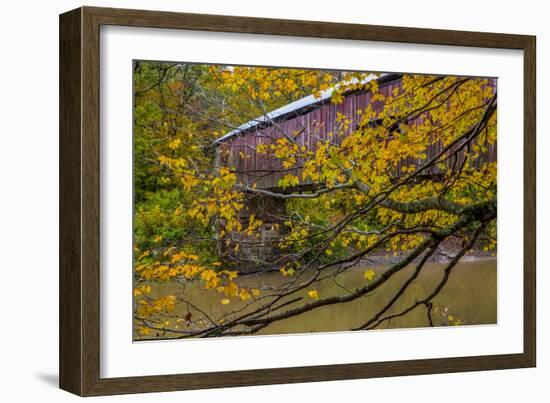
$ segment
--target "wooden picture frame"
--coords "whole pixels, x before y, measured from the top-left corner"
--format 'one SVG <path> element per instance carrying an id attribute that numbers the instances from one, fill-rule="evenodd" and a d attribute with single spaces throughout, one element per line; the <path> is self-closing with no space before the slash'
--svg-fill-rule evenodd
<path id="1" fill-rule="evenodd" d="M 60 388 L 82 396 L 100 395 L 319 381 L 531 367 L 536 363 L 535 259 L 536 249 L 535 97 L 535 36 L 395 27 L 210 15 L 87 7 L 82 7 L 60 15 L 60 346 Z M 524 226 L 523 353 L 513 354 L 315 366 L 116 378 L 100 378 L 99 258 L 100 232 L 99 112 L 100 70 L 100 29 L 102 25 L 160 28 L 327 38 L 524 50 Z"/>

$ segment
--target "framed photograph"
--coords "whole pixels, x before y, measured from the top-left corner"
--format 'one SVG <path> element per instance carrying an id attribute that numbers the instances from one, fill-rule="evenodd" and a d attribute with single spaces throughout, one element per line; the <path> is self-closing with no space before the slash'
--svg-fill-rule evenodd
<path id="1" fill-rule="evenodd" d="M 82 396 L 517 368 L 535 366 L 535 37 L 518 35 L 84 7 L 60 15 L 60 388 Z"/>

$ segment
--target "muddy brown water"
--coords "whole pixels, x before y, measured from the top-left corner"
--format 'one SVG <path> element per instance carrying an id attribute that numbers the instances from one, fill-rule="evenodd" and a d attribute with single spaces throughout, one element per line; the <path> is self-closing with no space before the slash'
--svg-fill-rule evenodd
<path id="1" fill-rule="evenodd" d="M 446 286 L 433 301 L 433 321 L 436 326 L 492 324 L 497 323 L 497 268 L 496 259 L 483 259 L 470 262 L 460 262 L 455 268 Z M 257 334 L 279 334 L 344 331 L 359 326 L 369 319 L 387 303 L 412 272 L 413 267 L 408 267 L 393 276 L 379 288 L 369 294 L 350 302 L 325 306 L 300 315 L 270 324 Z M 223 296 L 214 291 L 205 291 L 200 284 L 195 282 L 184 284 L 174 283 L 151 283 L 152 297 L 175 294 L 184 298 L 213 318 L 218 318 L 227 313 L 243 306 L 241 302 L 234 299 L 227 305 L 220 304 Z M 413 303 L 429 294 L 441 279 L 445 265 L 441 263 L 428 263 L 417 278 L 388 312 L 393 313 L 399 312 Z M 315 286 L 320 298 L 345 294 L 343 287 L 352 290 L 365 284 L 364 268 L 350 271 L 340 275 L 338 284 L 328 279 L 323 281 Z M 402 317 L 395 318 L 380 325 L 378 329 L 424 327 L 429 325 L 425 307 L 421 306 Z M 263 273 L 239 278 L 239 284 L 249 287 L 264 288 L 283 281 L 283 276 L 279 273 Z M 200 322 L 191 325 L 183 319 L 190 310 L 185 304 L 179 303 L 174 311 L 179 319 L 170 319 L 170 326 L 177 326 L 181 331 L 208 325 Z M 146 338 L 173 338 L 178 334 L 152 332 Z M 372 267 L 378 275 L 386 269 L 384 266 Z M 198 318 L 198 314 L 191 308 L 194 318 Z M 301 295 L 307 300 L 307 289 Z"/>

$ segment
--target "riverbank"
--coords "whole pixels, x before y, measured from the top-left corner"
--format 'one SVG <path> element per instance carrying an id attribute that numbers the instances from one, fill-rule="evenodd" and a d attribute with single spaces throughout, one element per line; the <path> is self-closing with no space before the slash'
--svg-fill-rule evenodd
<path id="1" fill-rule="evenodd" d="M 462 249 L 462 240 L 458 238 L 451 238 L 446 240 L 440 245 L 432 256 L 427 261 L 431 263 L 447 263 L 453 259 Z M 410 251 L 393 252 L 383 251 L 372 251 L 363 261 L 364 264 L 371 264 L 385 266 L 394 264 L 400 261 L 408 255 Z M 476 245 L 461 258 L 460 262 L 477 262 L 497 260 L 497 249 L 490 250 L 483 245 Z M 416 262 L 422 258 L 418 257 L 414 262 Z"/>

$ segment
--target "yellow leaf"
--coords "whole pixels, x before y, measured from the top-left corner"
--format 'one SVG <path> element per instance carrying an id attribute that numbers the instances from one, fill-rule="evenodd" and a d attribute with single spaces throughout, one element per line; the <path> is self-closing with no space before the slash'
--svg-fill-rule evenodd
<path id="1" fill-rule="evenodd" d="M 134 288 L 134 296 L 136 297 L 141 295 L 148 294 L 151 292 L 151 287 L 148 285 L 144 285 Z"/>
<path id="2" fill-rule="evenodd" d="M 168 145 L 171 150 L 174 150 L 178 148 L 181 143 L 181 140 L 179 139 L 174 139 L 173 141 L 168 144 L 170 145 Z"/>
<path id="3" fill-rule="evenodd" d="M 220 304 L 227 305 L 230 303 L 230 300 L 226 298 L 222 299 L 220 302 L 222 303 Z"/>
<path id="4" fill-rule="evenodd" d="M 364 272 L 364 278 L 368 280 L 368 281 L 372 281 L 374 278 L 376 274 L 374 270 L 370 269 L 369 269 Z"/>
<path id="5" fill-rule="evenodd" d="M 313 299 L 319 299 L 319 296 L 317 290 L 311 290 L 308 292 L 308 296 Z"/>
<path id="6" fill-rule="evenodd" d="M 138 261 L 150 255 L 150 251 L 144 251 L 137 259 Z"/>
<path id="7" fill-rule="evenodd" d="M 137 329 L 137 332 L 141 335 L 148 335 L 150 333 L 150 329 L 146 327 L 141 327 Z"/>

